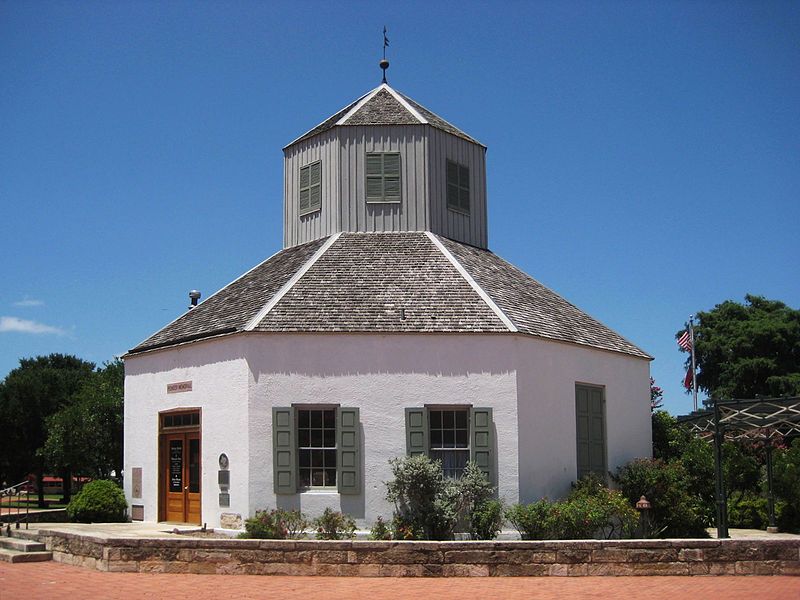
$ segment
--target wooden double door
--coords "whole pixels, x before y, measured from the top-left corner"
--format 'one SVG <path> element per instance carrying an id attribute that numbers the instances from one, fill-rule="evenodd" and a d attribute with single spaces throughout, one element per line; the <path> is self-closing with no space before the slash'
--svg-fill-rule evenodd
<path id="1" fill-rule="evenodd" d="M 160 442 L 161 448 L 161 497 L 160 518 L 162 521 L 201 524 L 201 440 L 199 431 L 176 432 L 162 433 Z"/>

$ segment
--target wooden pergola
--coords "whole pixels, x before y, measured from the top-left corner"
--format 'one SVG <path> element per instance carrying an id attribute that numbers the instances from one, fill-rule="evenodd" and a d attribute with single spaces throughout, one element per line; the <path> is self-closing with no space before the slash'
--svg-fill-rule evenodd
<path id="1" fill-rule="evenodd" d="M 753 439 L 765 442 L 767 472 L 769 528 L 775 530 L 772 460 L 773 445 L 769 442 L 794 434 L 800 436 L 800 397 L 785 397 L 783 398 L 760 398 L 749 400 L 738 399 L 726 401 L 711 399 L 711 408 L 693 412 L 687 415 L 679 416 L 677 420 L 697 436 L 706 439 L 712 438 L 714 443 L 716 483 L 715 494 L 718 538 L 729 538 L 728 529 L 726 495 L 724 487 L 722 464 L 722 445 L 724 440 Z"/>

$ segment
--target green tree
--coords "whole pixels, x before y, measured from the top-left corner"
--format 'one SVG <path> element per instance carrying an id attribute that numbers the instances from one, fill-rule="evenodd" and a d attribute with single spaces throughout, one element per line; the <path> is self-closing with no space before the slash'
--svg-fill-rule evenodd
<path id="1" fill-rule="evenodd" d="M 0 477 L 8 483 L 15 483 L 33 471 L 40 483 L 44 473 L 44 458 L 39 450 L 44 444 L 47 437 L 47 418 L 67 406 L 86 380 L 92 376 L 94 364 L 70 355 L 53 354 L 34 358 L 20 359 L 20 366 L 10 372 L 0 384 L 0 428 L 2 443 L 0 454 L 3 458 L 0 466 L 3 470 Z M 39 506 L 45 506 L 43 486 L 39 485 Z M 62 472 L 65 479 L 65 486 L 69 485 L 71 474 Z"/>
<path id="2" fill-rule="evenodd" d="M 747 295 L 743 304 L 727 300 L 707 312 L 697 313 L 698 323 L 695 327 L 695 355 L 698 368 L 697 383 L 710 397 L 722 399 L 739 398 L 754 398 L 759 395 L 772 397 L 800 394 L 800 312 L 778 301 L 769 300 L 759 296 Z M 676 336 L 682 335 L 683 329 Z"/>
<path id="3" fill-rule="evenodd" d="M 122 473 L 123 401 L 124 367 L 121 361 L 117 360 L 106 364 L 87 379 L 73 397 L 71 403 L 49 417 L 47 421 L 48 437 L 41 452 L 49 468 L 102 479 L 107 479 L 115 476 L 119 481 Z"/>

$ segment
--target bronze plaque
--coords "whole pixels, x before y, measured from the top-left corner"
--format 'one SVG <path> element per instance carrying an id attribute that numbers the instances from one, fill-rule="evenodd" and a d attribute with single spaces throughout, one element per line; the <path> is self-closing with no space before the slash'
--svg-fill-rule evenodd
<path id="1" fill-rule="evenodd" d="M 142 498 L 142 467 L 132 467 L 132 498 Z"/>
<path id="2" fill-rule="evenodd" d="M 131 505 L 131 517 L 132 521 L 144 521 L 144 505 Z"/>

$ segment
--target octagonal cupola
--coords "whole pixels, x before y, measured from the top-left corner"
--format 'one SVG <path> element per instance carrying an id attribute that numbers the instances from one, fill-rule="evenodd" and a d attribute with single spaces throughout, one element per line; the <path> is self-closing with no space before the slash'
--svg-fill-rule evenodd
<path id="1" fill-rule="evenodd" d="M 284 248 L 343 232 L 379 232 L 428 231 L 481 248 L 488 247 L 486 197 L 485 146 L 410 98 L 383 83 L 284 147 Z"/>

